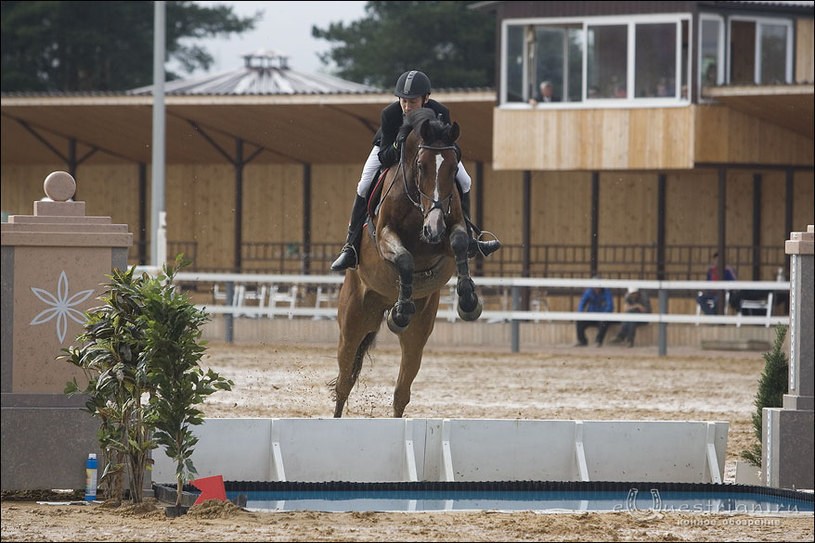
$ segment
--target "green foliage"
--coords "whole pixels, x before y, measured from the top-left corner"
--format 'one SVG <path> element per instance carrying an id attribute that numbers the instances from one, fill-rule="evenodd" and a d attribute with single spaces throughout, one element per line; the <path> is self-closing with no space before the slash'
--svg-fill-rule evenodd
<path id="1" fill-rule="evenodd" d="M 189 426 L 202 423 L 202 413 L 196 406 L 216 390 L 230 390 L 232 383 L 210 370 L 204 373 L 198 364 L 205 350 L 200 328 L 209 319 L 205 313 L 195 308 L 186 294 L 178 293 L 171 282 L 174 275 L 186 263 L 179 254 L 175 269 L 165 266 L 162 275 L 152 277 L 145 273 L 134 277 L 135 268 L 126 271 L 114 270 L 102 299 L 105 305 L 88 311 L 83 333 L 76 337 L 81 346 L 64 349 L 61 358 L 83 369 L 89 384 L 82 390 L 75 379 L 66 384 L 65 393 L 70 395 L 80 393 L 89 396 L 84 408 L 102 421 L 97 437 L 104 454 L 104 468 L 100 483 L 105 485 L 106 497 L 122 501 L 121 482 L 126 460 L 129 468 L 131 497 L 135 503 L 141 502 L 144 471 L 150 462 L 149 451 L 160 445 L 165 445 L 167 454 L 177 462 L 176 477 L 180 489 L 194 469 L 191 457 L 196 440 Z"/>
<path id="2" fill-rule="evenodd" d="M 230 390 L 233 383 L 209 369 L 205 374 L 199 366 L 199 362 L 205 351 L 205 342 L 201 341 L 201 327 L 208 319 L 207 314 L 191 305 L 188 295 L 177 292 L 171 285 L 175 271 L 165 268 L 166 282 L 150 282 L 143 290 L 143 317 L 147 323 L 144 346 L 144 357 L 149 360 L 149 381 L 155 388 L 155 395 L 149 406 L 149 421 L 155 430 L 154 437 L 157 443 L 166 447 L 166 454 L 176 462 L 177 496 L 176 505 L 180 507 L 184 482 L 196 472 L 190 457 L 197 442 L 189 427 L 203 423 L 202 411 L 196 407 L 208 396 L 219 390 Z"/>
<path id="3" fill-rule="evenodd" d="M 332 61 L 336 64 L 338 77 L 388 89 L 393 88 L 400 74 L 411 69 L 418 69 L 429 75 L 434 89 L 462 87 L 490 87 L 494 86 L 495 40 L 495 20 L 492 14 L 468 8 L 472 2 L 456 1 L 443 2 L 433 1 L 370 1 L 366 6 L 367 17 L 349 24 L 331 23 L 326 30 L 312 26 L 312 36 L 339 43 L 326 53 L 319 56 L 324 65 Z"/>
<path id="4" fill-rule="evenodd" d="M 151 391 L 145 361 L 140 355 L 145 331 L 140 319 L 140 298 L 137 281 L 133 276 L 134 269 L 124 272 L 116 269 L 110 277 L 111 281 L 101 299 L 104 305 L 88 311 L 83 333 L 76 338 L 82 347 L 72 347 L 62 350 L 67 361 L 83 369 L 89 384 L 81 391 L 76 379 L 66 384 L 65 393 L 71 395 L 79 392 L 89 395 L 84 409 L 101 419 L 101 426 L 97 436 L 103 453 L 103 470 L 99 485 L 106 484 L 106 497 L 121 501 L 122 477 L 127 459 L 131 477 L 131 494 L 135 502 L 141 502 L 142 490 L 140 485 L 134 488 L 135 483 L 140 483 L 149 452 L 155 446 L 148 438 L 148 430 L 142 423 L 143 395 Z"/>
<path id="5" fill-rule="evenodd" d="M 23 91 L 107 91 L 125 90 L 153 84 L 154 3 L 137 1 L 3 1 L 0 5 L 2 12 L 1 30 L 2 44 L 2 92 Z M 186 39 L 240 33 L 253 28 L 261 13 L 256 13 L 252 18 L 238 18 L 228 6 L 205 7 L 189 1 L 167 1 L 166 6 L 166 49 L 168 58 L 177 59 L 187 73 L 199 67 L 206 69 L 214 62 L 212 56 L 198 45 L 187 46 L 181 42 Z M 178 75 L 170 72 L 167 79 L 176 79 Z"/>
<path id="6" fill-rule="evenodd" d="M 788 359 L 783 349 L 783 345 L 787 331 L 787 326 L 779 325 L 776 329 L 776 338 L 772 350 L 764 354 L 765 366 L 759 381 L 758 389 L 754 403 L 756 409 L 751 418 L 757 443 L 753 444 L 751 448 L 741 452 L 741 457 L 755 466 L 761 466 L 762 450 L 763 408 L 782 407 L 784 394 L 788 392 Z"/>

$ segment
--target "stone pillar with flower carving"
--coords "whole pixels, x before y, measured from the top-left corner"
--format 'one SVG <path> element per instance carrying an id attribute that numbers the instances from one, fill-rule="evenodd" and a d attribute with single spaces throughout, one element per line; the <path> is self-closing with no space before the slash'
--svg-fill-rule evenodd
<path id="1" fill-rule="evenodd" d="M 815 226 L 808 224 L 806 232 L 792 232 L 790 239 L 785 242 L 785 253 L 790 256 L 790 312 L 789 347 L 788 392 L 783 397 L 782 408 L 762 408 L 762 472 L 766 486 L 811 490 L 815 484 L 815 468 L 812 463 L 815 452 L 815 344 L 813 338 L 813 328 L 815 324 L 815 295 L 813 286 L 815 279 Z"/>
<path id="2" fill-rule="evenodd" d="M 85 202 L 75 201 L 76 181 L 68 172 L 56 171 L 47 176 L 43 184 L 46 198 L 34 202 L 33 215 L 12 215 L 2 226 L 2 443 L 2 490 L 28 490 L 61 488 L 84 489 L 84 466 L 89 452 L 99 453 L 96 435 L 100 422 L 82 409 L 87 398 L 81 395 L 70 397 L 64 394 L 65 384 L 75 377 L 82 388 L 88 383 L 82 371 L 64 360 L 56 360 L 63 348 L 76 344 L 75 337 L 83 331 L 84 312 L 101 304 L 99 298 L 113 268 L 125 269 L 132 236 L 126 225 L 111 223 L 110 217 L 85 216 Z"/>

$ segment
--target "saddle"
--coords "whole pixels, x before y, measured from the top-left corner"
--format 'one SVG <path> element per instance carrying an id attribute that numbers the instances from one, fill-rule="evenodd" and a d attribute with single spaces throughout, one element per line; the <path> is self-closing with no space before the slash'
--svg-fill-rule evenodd
<path id="1" fill-rule="evenodd" d="M 376 183 L 373 184 L 367 197 L 366 214 L 366 218 L 363 226 L 373 224 L 372 220 L 376 217 L 382 197 L 383 184 L 384 179 L 390 168 L 380 168 L 375 175 Z M 464 214 L 464 218 L 465 222 L 471 231 L 475 233 L 476 239 L 481 238 L 482 230 L 473 223 L 468 215 Z M 374 228 L 368 227 L 367 229 L 371 239 L 375 241 L 376 237 Z M 461 186 L 457 183 L 455 184 L 461 198 L 463 198 Z"/>
<path id="2" fill-rule="evenodd" d="M 376 216 L 381 203 L 383 187 L 383 182 L 389 168 L 382 169 L 380 168 L 375 176 L 376 183 L 372 184 L 372 188 L 367 196 L 366 215 L 365 225 L 369 225 L 367 230 L 372 240 L 376 240 L 375 228 L 372 228 L 373 220 Z"/>

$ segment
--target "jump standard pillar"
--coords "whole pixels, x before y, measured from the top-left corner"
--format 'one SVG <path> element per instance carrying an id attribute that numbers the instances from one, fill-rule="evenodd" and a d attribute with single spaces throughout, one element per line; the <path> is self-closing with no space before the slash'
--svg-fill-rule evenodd
<path id="1" fill-rule="evenodd" d="M 813 260 L 815 253 L 815 233 L 812 225 L 807 225 L 807 232 L 793 232 L 785 244 L 785 251 L 790 257 L 790 308 L 788 393 L 784 395 L 782 408 L 764 408 L 762 412 L 762 475 L 766 486 L 800 489 L 813 489 L 813 436 L 815 429 L 814 403 L 815 385 L 813 366 L 815 351 L 813 344 Z"/>
<path id="2" fill-rule="evenodd" d="M 99 300 L 113 268 L 126 269 L 128 249 L 132 244 L 132 234 L 127 232 L 127 225 L 111 224 L 110 217 L 85 216 L 85 202 L 72 201 L 77 183 L 68 172 L 56 171 L 47 176 L 43 183 L 46 199 L 34 202 L 34 215 L 13 215 L 2 226 L 2 359 L 1 367 L 2 417 L 2 490 L 81 489 L 85 487 L 85 462 L 90 452 L 100 453 L 97 437 L 100 422 L 83 409 L 88 397 L 83 395 L 67 396 L 64 392 L 66 383 L 76 377 L 81 389 L 88 383 L 81 369 L 64 360 L 56 360 L 62 349 L 76 344 L 75 337 L 83 331 L 84 312 L 101 304 Z"/>

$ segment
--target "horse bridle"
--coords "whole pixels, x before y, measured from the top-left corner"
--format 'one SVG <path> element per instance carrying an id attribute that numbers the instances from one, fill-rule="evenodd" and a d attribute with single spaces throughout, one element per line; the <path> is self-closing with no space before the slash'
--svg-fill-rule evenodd
<path id="1" fill-rule="evenodd" d="M 406 176 L 406 172 L 404 156 L 404 143 L 401 149 L 400 163 L 405 193 L 407 197 L 411 202 L 422 214 L 424 218 L 435 209 L 440 209 L 445 216 L 449 215 L 451 211 L 451 207 L 452 191 L 447 197 L 442 200 L 435 200 L 423 192 L 417 182 L 416 187 L 421 197 L 433 203 L 428 210 L 424 211 L 419 201 L 414 200 L 408 187 Z M 455 145 L 439 146 L 432 146 L 423 144 L 419 144 L 417 149 L 425 149 L 433 151 L 454 150 L 456 149 Z M 446 212 L 443 207 L 446 202 L 447 207 Z"/>

